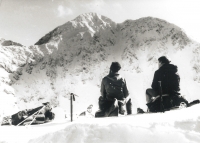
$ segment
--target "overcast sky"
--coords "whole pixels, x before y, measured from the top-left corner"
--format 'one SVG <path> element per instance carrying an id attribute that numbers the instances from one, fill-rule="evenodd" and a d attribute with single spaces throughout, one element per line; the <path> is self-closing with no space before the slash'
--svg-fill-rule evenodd
<path id="1" fill-rule="evenodd" d="M 0 0 L 0 37 L 5 39 L 15 41 L 27 46 L 32 45 L 37 42 L 40 38 L 57 27 L 75 18 L 79 15 L 84 13 L 93 12 L 103 15 L 109 18 L 118 23 L 120 23 L 128 19 L 134 20 L 143 17 L 151 16 L 163 19 L 180 27 L 184 30 L 189 37 L 199 42 L 200 42 L 200 0 Z"/>

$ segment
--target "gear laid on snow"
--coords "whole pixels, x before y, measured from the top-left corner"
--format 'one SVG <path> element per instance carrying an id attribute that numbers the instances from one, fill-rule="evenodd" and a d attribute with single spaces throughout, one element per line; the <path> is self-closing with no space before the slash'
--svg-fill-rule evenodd
<path id="1" fill-rule="evenodd" d="M 42 104 L 45 106 L 41 106 L 33 109 L 28 109 L 20 111 L 17 113 L 10 116 L 9 115 L 9 120 L 6 118 L 4 118 L 4 122 L 3 120 L 2 125 L 26 125 L 35 124 L 39 124 L 51 121 L 52 120 L 55 118 L 55 114 L 50 110 L 52 110 L 51 106 L 49 102 L 45 103 Z"/>
<path id="2" fill-rule="evenodd" d="M 195 100 L 189 103 L 188 106 L 188 107 L 192 106 L 196 104 L 199 104 L 200 102 L 200 100 L 196 99 L 198 100 Z"/>
<path id="3" fill-rule="evenodd" d="M 137 107 L 137 112 L 138 114 L 145 113 L 143 110 L 144 109 L 138 108 Z"/>

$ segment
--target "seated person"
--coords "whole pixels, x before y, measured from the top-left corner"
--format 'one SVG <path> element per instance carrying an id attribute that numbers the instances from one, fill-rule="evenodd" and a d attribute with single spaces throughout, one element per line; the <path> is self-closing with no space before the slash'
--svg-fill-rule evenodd
<path id="1" fill-rule="evenodd" d="M 152 90 L 151 88 L 146 90 L 146 99 L 149 113 L 150 112 L 164 112 L 164 110 L 168 110 L 173 107 L 178 106 L 180 106 L 181 103 L 184 103 L 185 108 L 188 104 L 188 101 L 182 97 L 181 97 L 179 92 L 180 90 L 179 84 L 180 82 L 180 78 L 178 74 L 178 70 L 177 66 L 169 63 L 171 62 L 168 58 L 164 56 L 163 56 L 159 58 L 158 59 L 158 70 L 155 71 L 153 79 L 152 86 L 151 84 Z M 160 98 L 161 96 L 161 100 Z"/>
<path id="2" fill-rule="evenodd" d="M 82 112 L 79 116 L 85 116 L 90 117 L 94 117 L 94 115 L 92 113 L 92 109 L 93 105 L 92 104 L 88 106 L 86 111 Z"/>
<path id="3" fill-rule="evenodd" d="M 132 112 L 132 105 L 131 100 L 129 96 L 129 93 L 127 88 L 125 79 L 121 77 L 119 73 L 117 72 L 121 69 L 121 65 L 117 62 L 112 62 L 112 65 L 111 63 L 109 74 L 103 78 L 101 85 L 101 95 L 99 98 L 99 108 L 100 110 L 96 112 L 95 117 L 101 117 L 118 116 L 118 113 L 123 114 L 125 114 L 125 110 L 127 109 L 127 114 L 131 114 Z"/>
<path id="4" fill-rule="evenodd" d="M 170 62 L 167 57 L 163 56 L 158 59 L 158 70 L 155 71 L 153 79 L 152 86 L 151 84 L 152 89 L 147 89 L 146 92 L 146 100 L 148 104 L 151 100 L 152 100 L 157 96 L 159 95 L 160 85 L 158 84 L 161 84 L 162 92 L 162 94 L 167 94 L 171 96 L 180 95 L 179 90 L 180 92 L 179 82 L 180 84 L 180 78 L 178 74 L 178 69 L 176 65 L 170 64 L 171 60 Z"/>

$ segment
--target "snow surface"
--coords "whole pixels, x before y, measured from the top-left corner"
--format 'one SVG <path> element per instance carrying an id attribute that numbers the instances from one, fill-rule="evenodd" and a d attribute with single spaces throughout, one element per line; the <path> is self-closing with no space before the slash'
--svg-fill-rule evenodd
<path id="1" fill-rule="evenodd" d="M 181 79 L 181 94 L 189 101 L 199 99 L 200 87 L 200 44 L 190 39 L 180 27 L 163 20 L 150 17 L 141 18 L 136 20 L 127 20 L 122 23 L 116 23 L 109 19 L 101 15 L 92 13 L 83 14 L 72 20 L 54 29 L 39 40 L 35 45 L 28 47 L 23 46 L 17 43 L 0 38 L 0 122 L 4 116 L 13 114 L 21 110 L 41 106 L 41 103 L 49 101 L 54 107 L 56 114 L 55 126 L 49 125 L 49 130 L 53 132 L 66 127 L 67 129 L 63 131 L 72 141 L 76 142 L 74 135 L 78 135 L 78 133 L 84 133 L 83 138 L 87 138 L 89 143 L 93 132 L 96 133 L 93 141 L 106 142 L 117 142 L 115 138 L 122 142 L 117 135 L 120 131 L 124 135 L 123 140 L 127 135 L 131 143 L 134 138 L 139 139 L 140 135 L 143 137 L 141 142 L 145 142 L 146 137 L 141 134 L 147 134 L 149 138 L 146 139 L 156 142 L 152 136 L 160 136 L 160 141 L 167 129 L 170 138 L 165 139 L 171 142 L 175 142 L 175 137 L 179 138 L 181 143 L 184 136 L 183 142 L 195 142 L 191 136 L 198 140 L 196 133 L 198 136 L 198 115 L 199 108 L 193 108 L 185 110 L 188 114 L 194 112 L 195 115 L 190 116 L 179 119 L 182 115 L 182 111 L 163 114 L 150 115 L 141 115 L 116 118 L 96 119 L 88 119 L 84 122 L 78 119 L 73 123 L 59 123 L 59 120 L 69 119 L 70 104 L 69 97 L 70 93 L 74 93 L 78 95 L 74 104 L 74 115 L 77 116 L 87 109 L 88 105 L 93 104 L 93 112 L 98 111 L 98 98 L 100 95 L 100 86 L 102 78 L 108 74 L 111 62 L 116 61 L 120 62 L 122 66 L 120 73 L 126 80 L 127 84 L 133 103 L 133 113 L 135 114 L 138 106 L 146 110 L 145 90 L 150 87 L 155 70 L 157 70 L 157 60 L 160 56 L 165 55 L 169 56 L 173 64 L 177 65 Z M 23 140 L 23 138 L 15 139 L 20 135 L 28 136 L 24 142 L 28 141 L 31 137 L 35 138 L 37 136 L 48 133 L 47 129 L 42 127 L 35 127 L 0 127 L 1 133 L 6 135 L 4 137 L 0 136 L 1 140 L 9 140 L 14 141 Z M 42 140 L 51 138 L 64 139 L 61 137 L 56 137 L 58 133 L 53 133 L 49 138 L 45 136 Z M 16 137 L 8 138 L 11 131 Z M 106 135 L 113 133 L 113 129 L 115 134 L 110 138 Z M 77 130 L 73 129 L 76 125 L 81 127 Z M 165 119 L 170 118 L 169 124 Z M 14 134 L 20 130 L 21 134 Z M 105 138 L 113 139 L 113 141 L 109 141 Z M 69 128 L 73 132 L 67 132 Z M 121 122 L 126 125 L 122 126 Z M 91 122 L 91 126 L 87 125 Z M 99 141 L 98 135 L 101 137 Z"/>
<path id="2" fill-rule="evenodd" d="M 0 127 L 0 142 L 19 143 L 95 143 L 137 143 L 178 143 L 200 143 L 200 114 L 194 111 L 200 111 L 200 105 L 196 105 L 189 108 L 178 110 L 169 111 L 164 113 L 141 114 L 124 116 L 117 117 L 97 118 L 82 117 L 76 118 L 72 123 L 68 118 L 64 119 L 57 119 L 50 123 L 34 126 L 22 126 L 18 127 L 14 126 L 4 126 Z"/>

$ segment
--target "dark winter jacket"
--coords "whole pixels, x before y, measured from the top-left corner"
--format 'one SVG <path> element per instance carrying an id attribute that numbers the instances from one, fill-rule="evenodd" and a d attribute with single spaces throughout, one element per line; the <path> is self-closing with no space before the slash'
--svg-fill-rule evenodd
<path id="1" fill-rule="evenodd" d="M 128 96 L 129 94 L 126 84 L 126 82 L 124 78 L 123 78 L 118 74 L 110 74 L 106 76 L 105 76 L 102 81 L 101 86 L 101 94 L 104 99 L 110 100 L 112 101 L 115 97 L 118 100 L 122 100 Z"/>
<path id="2" fill-rule="evenodd" d="M 152 85 L 151 85 L 154 90 L 155 90 L 158 95 L 159 93 L 159 82 L 157 81 L 161 81 L 162 93 L 165 94 L 176 95 L 178 94 L 179 96 L 180 87 L 179 89 L 180 78 L 177 72 L 178 72 L 178 70 L 177 66 L 170 64 L 164 64 L 164 65 L 160 67 L 157 71 L 155 71 L 153 80 Z"/>

